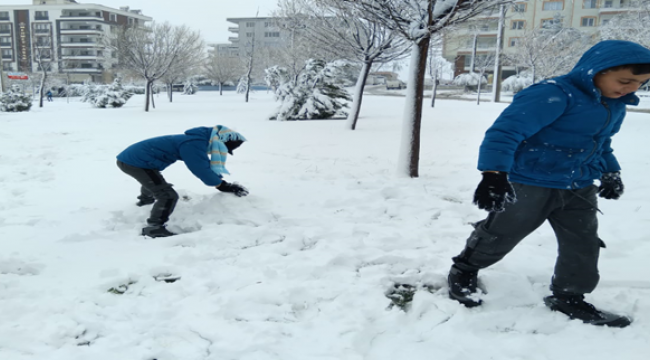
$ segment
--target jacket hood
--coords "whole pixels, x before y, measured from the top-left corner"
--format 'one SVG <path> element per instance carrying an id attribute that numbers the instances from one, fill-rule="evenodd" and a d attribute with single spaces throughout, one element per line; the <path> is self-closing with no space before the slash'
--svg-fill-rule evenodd
<path id="1" fill-rule="evenodd" d="M 185 135 L 186 135 L 202 139 L 206 141 L 209 141 L 211 136 L 212 128 L 210 127 L 196 127 L 185 131 Z"/>
<path id="2" fill-rule="evenodd" d="M 573 69 L 567 75 L 575 84 L 588 94 L 593 94 L 599 101 L 601 94 L 594 84 L 593 79 L 596 74 L 606 69 L 618 66 L 630 64 L 650 64 L 650 49 L 633 42 L 618 40 L 606 40 L 598 43 L 585 52 Z M 624 102 L 630 104 L 637 104 L 639 99 L 632 93 L 619 98 Z"/>

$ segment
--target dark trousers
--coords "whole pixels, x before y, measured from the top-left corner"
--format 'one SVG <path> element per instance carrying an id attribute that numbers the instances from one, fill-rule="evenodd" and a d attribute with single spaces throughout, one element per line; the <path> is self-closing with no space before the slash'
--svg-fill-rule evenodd
<path id="1" fill-rule="evenodd" d="M 137 197 L 142 200 L 155 199 L 155 202 L 151 211 L 150 217 L 147 221 L 149 225 L 164 225 L 168 220 L 175 207 L 179 197 L 175 190 L 172 188 L 172 184 L 167 183 L 159 171 L 151 169 L 145 169 L 131 166 L 120 161 L 117 161 L 117 166 L 125 173 L 131 176 L 141 184 L 141 194 Z"/>
<path id="2" fill-rule="evenodd" d="M 475 229 L 467 241 L 466 247 L 459 256 L 453 258 L 456 268 L 472 271 L 485 268 L 499 261 L 506 255 L 524 238 L 548 220 L 556 235 L 558 244 L 558 255 L 552 280 L 551 289 L 554 293 L 565 294 L 580 294 L 589 293 L 594 290 L 599 280 L 599 275 L 597 265 L 602 242 L 597 235 L 598 224 L 597 217 L 597 186 L 590 186 L 582 189 L 570 190 L 545 188 L 513 183 L 517 196 L 517 201 L 513 204 L 508 204 L 503 212 L 496 213 L 491 212 L 486 219 L 477 223 Z"/>

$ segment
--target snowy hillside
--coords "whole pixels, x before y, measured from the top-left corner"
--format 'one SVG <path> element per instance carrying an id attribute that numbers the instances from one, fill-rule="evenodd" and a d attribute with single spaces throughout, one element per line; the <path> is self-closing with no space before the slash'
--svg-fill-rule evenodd
<path id="1" fill-rule="evenodd" d="M 366 96 L 356 132 L 344 129 L 344 121 L 275 122 L 266 120 L 275 105 L 270 94 L 254 93 L 248 105 L 236 94 L 203 93 L 177 97 L 171 105 L 161 95 L 150 113 L 142 111 L 143 96 L 135 96 L 122 109 L 95 109 L 86 104 L 58 99 L 28 113 L 0 113 L 0 359 L 5 360 L 443 360 L 578 360 L 647 359 L 650 351 L 650 235 L 650 157 L 645 146 L 650 129 L 649 114 L 631 113 L 613 144 L 623 169 L 626 194 L 618 201 L 601 201 L 601 237 L 609 246 L 601 254 L 601 284 L 587 299 L 601 308 L 633 316 L 635 324 L 622 330 L 585 325 L 544 308 L 557 247 L 550 226 L 544 225 L 501 262 L 478 275 L 489 292 L 482 307 L 469 310 L 447 298 L 445 279 L 453 256 L 461 250 L 474 222 L 485 216 L 470 201 L 480 175 L 474 168 L 482 134 L 506 104 L 438 100 L 435 109 L 425 107 L 419 179 L 395 178 L 404 97 Z M 171 217 L 170 229 L 188 233 L 166 239 L 149 239 L 138 236 L 150 209 L 134 206 L 140 186 L 116 167 L 114 157 L 130 143 L 158 135 L 180 133 L 192 127 L 222 124 L 242 133 L 249 140 L 228 159 L 229 181 L 239 182 L 250 189 L 250 196 L 241 199 L 205 186 L 179 162 L 162 173 L 184 199 Z M 418 287 L 409 312 L 392 307 L 385 294 L 397 282 Z"/>

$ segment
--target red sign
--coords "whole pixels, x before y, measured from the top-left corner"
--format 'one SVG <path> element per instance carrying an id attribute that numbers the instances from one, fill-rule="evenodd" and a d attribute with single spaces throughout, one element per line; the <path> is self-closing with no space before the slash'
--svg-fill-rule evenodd
<path id="1" fill-rule="evenodd" d="M 7 75 L 8 79 L 17 80 L 27 80 L 29 79 L 28 75 L 27 75 L 23 73 L 18 73 L 8 72 Z"/>

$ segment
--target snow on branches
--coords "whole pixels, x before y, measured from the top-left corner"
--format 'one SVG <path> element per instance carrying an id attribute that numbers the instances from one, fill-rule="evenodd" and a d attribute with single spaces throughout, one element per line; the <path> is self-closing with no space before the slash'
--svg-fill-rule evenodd
<path id="1" fill-rule="evenodd" d="M 266 83 L 275 90 L 275 98 L 282 103 L 270 119 L 282 121 L 290 120 L 327 119 L 334 117 L 347 116 L 347 114 L 343 109 L 348 106 L 346 102 L 352 99 L 343 87 L 341 80 L 345 73 L 345 69 L 348 65 L 342 61 L 336 61 L 328 63 L 322 60 L 312 59 L 306 61 L 305 67 L 294 81 L 286 68 L 277 66 L 266 69 Z"/>

